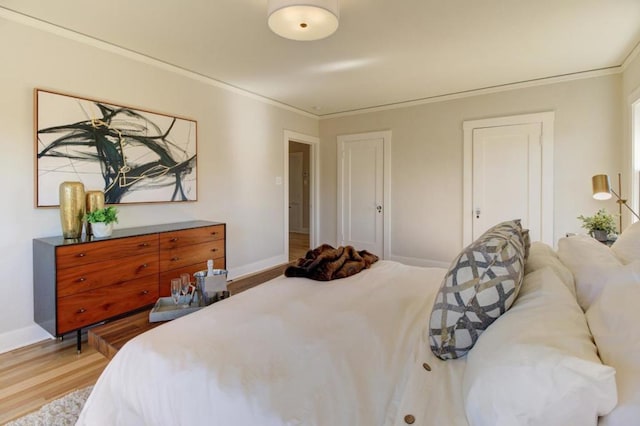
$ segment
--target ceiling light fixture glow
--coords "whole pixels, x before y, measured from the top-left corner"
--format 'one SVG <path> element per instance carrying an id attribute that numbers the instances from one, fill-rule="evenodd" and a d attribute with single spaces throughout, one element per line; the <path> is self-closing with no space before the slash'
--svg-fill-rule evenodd
<path id="1" fill-rule="evenodd" d="M 335 32 L 339 25 L 338 16 L 338 7 L 337 0 L 269 0 L 268 5 L 268 24 L 271 30 L 282 37 L 294 40 L 305 41 L 317 40 L 325 38 L 329 36 Z"/>
<path id="2" fill-rule="evenodd" d="M 373 64 L 377 62 L 377 60 L 372 58 L 363 58 L 361 59 L 352 59 L 348 60 L 336 61 L 328 63 L 316 65 L 308 68 L 309 72 L 322 73 L 342 72 L 361 68 Z"/>

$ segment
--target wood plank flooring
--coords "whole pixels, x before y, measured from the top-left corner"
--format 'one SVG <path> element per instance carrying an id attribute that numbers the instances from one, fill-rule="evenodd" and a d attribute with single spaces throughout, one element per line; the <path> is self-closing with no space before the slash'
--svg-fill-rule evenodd
<path id="1" fill-rule="evenodd" d="M 39 408 L 43 405 L 72 391 L 94 384 L 108 362 L 106 358 L 86 344 L 86 334 L 82 353 L 77 355 L 75 333 L 62 340 L 51 339 L 11 351 L 0 355 L 0 425 L 13 420 Z"/>
<path id="2" fill-rule="evenodd" d="M 290 232 L 289 235 L 289 262 L 293 261 L 305 256 L 306 252 L 310 249 L 310 245 L 309 234 Z"/>
<path id="3" fill-rule="evenodd" d="M 81 355 L 76 353 L 75 332 L 62 340 L 52 339 L 40 342 L 2 354 L 0 354 L 0 425 L 13 420 L 38 409 L 43 405 L 72 391 L 94 384 L 108 363 L 108 359 L 87 344 L 85 332 L 83 336 L 83 347 Z M 283 274 L 286 264 L 228 283 L 230 293 L 235 294 Z M 308 242 L 301 255 L 296 254 L 296 258 L 303 256 L 308 248 Z"/>

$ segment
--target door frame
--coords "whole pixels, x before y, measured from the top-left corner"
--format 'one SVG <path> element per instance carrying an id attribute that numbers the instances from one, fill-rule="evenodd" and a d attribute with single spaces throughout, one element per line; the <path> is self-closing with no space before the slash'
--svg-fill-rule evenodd
<path id="1" fill-rule="evenodd" d="M 629 171 L 627 180 L 629 184 L 630 192 L 629 200 L 631 208 L 637 212 L 640 208 L 640 86 L 629 95 L 627 101 L 628 105 L 627 109 L 628 111 L 626 115 L 628 123 L 625 127 L 628 133 L 627 139 L 628 143 L 625 147 L 625 153 L 631 153 L 625 156 L 629 159 L 627 164 L 623 165 L 623 171 L 625 168 Z M 628 217 L 627 224 L 634 224 L 638 219 L 627 211 L 622 213 Z"/>
<path id="2" fill-rule="evenodd" d="M 336 240 L 338 243 L 343 240 L 344 228 L 342 210 L 342 154 L 345 142 L 367 139 L 383 138 L 383 198 L 382 202 L 383 228 L 383 259 L 389 259 L 391 250 L 390 237 L 391 205 L 391 146 L 392 130 L 380 131 L 342 135 L 337 136 L 337 217 L 337 227 Z"/>
<path id="3" fill-rule="evenodd" d="M 553 156 L 555 111 L 546 112 L 464 121 L 463 126 L 464 139 L 463 152 L 463 223 L 462 244 L 464 248 L 472 242 L 473 212 L 473 155 L 473 130 L 481 128 L 537 123 L 541 123 L 541 147 L 542 151 L 541 166 L 541 241 L 553 247 L 555 239 L 554 234 L 553 199 Z"/>
<path id="4" fill-rule="evenodd" d="M 319 174 L 320 170 L 319 161 L 319 138 L 317 137 L 296 132 L 285 129 L 283 134 L 284 158 L 284 174 L 283 178 L 284 188 L 284 233 L 283 237 L 285 258 L 289 259 L 289 151 L 289 142 L 291 141 L 304 144 L 309 145 L 309 165 L 310 169 L 309 174 L 310 183 L 309 188 L 309 241 L 312 248 L 318 246 L 319 224 L 319 209 L 320 205 L 319 192 Z"/>

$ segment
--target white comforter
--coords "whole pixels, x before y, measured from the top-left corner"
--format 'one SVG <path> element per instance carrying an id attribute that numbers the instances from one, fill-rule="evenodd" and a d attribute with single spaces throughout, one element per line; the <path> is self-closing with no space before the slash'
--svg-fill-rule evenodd
<path id="1" fill-rule="evenodd" d="M 78 425 L 329 425 L 405 425 L 404 416 L 413 415 L 416 425 L 467 425 L 461 399 L 461 383 L 465 360 L 442 362 L 431 354 L 427 340 L 429 315 L 435 294 L 446 271 L 442 269 L 413 267 L 381 260 L 371 268 L 349 278 L 328 282 L 318 282 L 300 278 L 279 278 L 156 328 L 132 340 L 119 351 L 98 381 L 79 418 Z M 426 361 L 431 371 L 422 366 Z"/>

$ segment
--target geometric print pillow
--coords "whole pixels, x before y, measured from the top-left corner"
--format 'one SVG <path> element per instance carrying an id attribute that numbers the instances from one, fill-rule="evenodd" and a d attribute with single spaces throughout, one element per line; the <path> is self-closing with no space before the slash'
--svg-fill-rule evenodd
<path id="1" fill-rule="evenodd" d="M 528 260 L 531 244 L 530 233 L 528 229 L 523 229 L 522 232 L 521 231 L 524 247 L 524 257 L 526 263 L 527 258 Z"/>
<path id="2" fill-rule="evenodd" d="M 458 358 L 465 355 L 473 346 L 482 332 L 512 305 L 516 298 L 523 280 L 524 272 L 524 256 L 525 250 L 520 221 L 515 220 L 501 223 L 491 228 L 459 254 L 446 274 L 433 306 L 430 319 L 430 345 L 434 354 L 443 360 Z"/>

